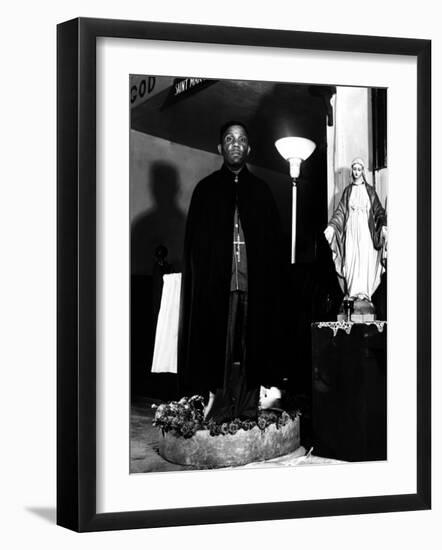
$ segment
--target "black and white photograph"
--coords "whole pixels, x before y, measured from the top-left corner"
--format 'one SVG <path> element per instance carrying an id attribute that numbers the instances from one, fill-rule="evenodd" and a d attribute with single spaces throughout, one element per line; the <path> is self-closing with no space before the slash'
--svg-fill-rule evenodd
<path id="1" fill-rule="evenodd" d="M 430 238 L 430 42 L 425 40 L 293 32 L 79 18 L 59 25 L 58 92 L 59 225 L 58 479 L 59 525 L 80 531 L 255 521 L 427 509 L 430 505 Z"/>
<path id="2" fill-rule="evenodd" d="M 377 0 L 361 5 L 348 0 L 306 2 L 202 1 L 133 2 L 25 0 L 4 5 L 2 33 L 1 140 L 1 362 L 2 368 L 1 547 L 8 550 L 59 549 L 267 550 L 280 546 L 311 549 L 368 550 L 437 548 L 442 518 L 442 399 L 442 337 L 442 246 L 442 198 L 438 162 L 442 144 L 442 37 L 436 1 L 399 4 Z"/>
<path id="3" fill-rule="evenodd" d="M 386 88 L 341 85 L 201 78 L 195 75 L 173 76 L 130 74 L 128 92 L 130 115 L 129 157 L 130 229 L 130 474 L 170 471 L 327 465 L 387 460 L 387 335 L 389 143 L 387 139 L 389 95 Z"/>

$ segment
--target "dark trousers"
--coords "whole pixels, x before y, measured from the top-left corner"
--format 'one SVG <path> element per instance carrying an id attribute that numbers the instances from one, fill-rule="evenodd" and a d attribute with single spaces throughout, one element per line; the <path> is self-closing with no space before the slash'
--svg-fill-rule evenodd
<path id="1" fill-rule="evenodd" d="M 259 387 L 248 388 L 247 383 L 245 367 L 246 352 L 247 304 L 248 297 L 246 292 L 240 291 L 231 291 L 229 301 L 229 311 L 226 344 L 226 352 L 223 388 L 215 388 L 215 401 L 207 418 L 212 418 L 218 423 L 238 418 L 256 418 L 259 400 Z"/>

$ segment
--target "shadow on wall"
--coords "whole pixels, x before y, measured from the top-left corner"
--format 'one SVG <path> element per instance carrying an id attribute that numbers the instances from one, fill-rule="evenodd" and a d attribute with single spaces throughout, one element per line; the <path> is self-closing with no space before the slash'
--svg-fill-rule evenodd
<path id="1" fill-rule="evenodd" d="M 172 271 L 180 271 L 181 267 L 185 222 L 185 215 L 178 205 L 177 200 L 180 188 L 179 176 L 175 167 L 167 162 L 159 161 L 152 164 L 147 184 L 153 202 L 152 207 L 148 212 L 138 215 L 131 225 L 131 274 L 151 275 L 153 266 L 155 249 L 160 244 L 167 247 L 169 253 L 167 260 L 172 266 Z"/>
<path id="2" fill-rule="evenodd" d="M 351 182 L 351 169 L 348 167 L 342 167 L 337 169 L 335 173 L 335 183 L 334 190 L 335 188 L 335 193 L 331 201 L 332 207 L 329 213 L 329 219 L 334 212 L 337 207 L 342 196 L 344 190 Z"/>

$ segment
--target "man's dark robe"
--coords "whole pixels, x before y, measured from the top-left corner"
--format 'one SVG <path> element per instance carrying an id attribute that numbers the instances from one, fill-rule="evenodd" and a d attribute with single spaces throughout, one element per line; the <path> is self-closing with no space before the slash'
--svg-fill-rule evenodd
<path id="1" fill-rule="evenodd" d="M 223 386 L 232 264 L 233 228 L 235 204 L 237 204 L 246 244 L 248 272 L 248 307 L 245 339 L 246 353 L 245 366 L 247 387 L 279 385 L 279 336 L 281 276 L 281 240 L 279 218 L 272 194 L 265 182 L 253 175 L 245 166 L 238 176 L 238 183 L 234 181 L 235 175 L 224 166 L 198 183 L 194 191 L 188 213 L 185 237 L 180 312 L 180 321 L 178 355 L 178 370 L 181 395 L 198 394 L 204 395 Z"/>

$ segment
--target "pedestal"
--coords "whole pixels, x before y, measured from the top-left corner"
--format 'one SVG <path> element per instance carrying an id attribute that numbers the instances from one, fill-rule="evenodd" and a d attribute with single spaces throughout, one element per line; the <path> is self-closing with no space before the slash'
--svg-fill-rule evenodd
<path id="1" fill-rule="evenodd" d="M 354 299 L 353 304 L 350 321 L 354 323 L 363 323 L 372 322 L 376 320 L 375 308 L 371 301 L 358 299 Z M 347 321 L 347 315 L 345 312 L 345 299 L 338 314 L 337 319 L 340 322 Z"/>
<path id="2" fill-rule="evenodd" d="M 380 321 L 368 323 L 353 323 L 339 322 L 317 323 L 312 324 L 312 349 L 313 369 L 312 392 L 312 418 L 314 454 L 347 461 L 386 460 L 387 456 L 386 449 L 386 356 L 387 323 Z"/>

